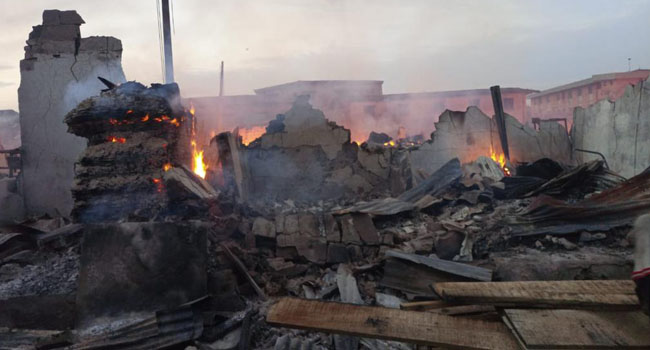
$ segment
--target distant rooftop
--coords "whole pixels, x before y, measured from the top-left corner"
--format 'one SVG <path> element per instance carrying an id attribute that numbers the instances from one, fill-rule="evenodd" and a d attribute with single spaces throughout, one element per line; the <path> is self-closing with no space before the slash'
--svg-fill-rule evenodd
<path id="1" fill-rule="evenodd" d="M 445 91 L 429 92 L 409 93 L 387 94 L 383 95 L 385 100 L 393 100 L 417 98 L 440 97 L 457 97 L 481 95 L 486 94 L 490 94 L 490 89 L 486 88 L 486 89 L 455 90 Z M 525 89 L 514 87 L 506 87 L 500 89 L 502 94 L 507 93 L 522 93 L 529 94 L 538 92 L 538 90 Z"/>
<path id="2" fill-rule="evenodd" d="M 578 81 L 558 86 L 529 95 L 529 98 L 535 98 L 540 97 L 557 92 L 579 87 L 589 85 L 593 83 L 609 80 L 631 78 L 647 78 L 650 74 L 650 70 L 646 69 L 639 69 L 627 72 L 618 72 L 592 75 L 592 77 Z"/>
<path id="3" fill-rule="evenodd" d="M 303 87 L 301 88 L 309 87 L 313 87 L 325 85 L 345 85 L 349 86 L 370 85 L 377 85 L 381 86 L 384 82 L 380 80 L 301 80 L 267 87 L 254 90 L 256 94 L 262 94 L 279 90 L 283 90 L 288 88 Z"/>

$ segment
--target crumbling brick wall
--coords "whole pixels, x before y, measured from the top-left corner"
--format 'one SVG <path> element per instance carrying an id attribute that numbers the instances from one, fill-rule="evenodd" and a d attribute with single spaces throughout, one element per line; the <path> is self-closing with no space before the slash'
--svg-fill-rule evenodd
<path id="1" fill-rule="evenodd" d="M 85 21 L 74 11 L 45 10 L 43 14 L 43 24 L 35 26 L 29 36 L 25 50 L 25 58 L 20 62 L 21 83 L 18 91 L 21 129 L 23 173 L 22 190 L 28 214 L 46 213 L 68 215 L 73 205 L 70 189 L 74 176 L 74 166 L 79 154 L 86 146 L 86 140 L 67 132 L 67 127 L 63 122 L 64 115 L 82 100 L 90 96 L 97 95 L 104 87 L 96 76 L 101 76 L 115 83 L 121 83 L 126 80 L 121 67 L 121 56 L 122 48 L 120 40 L 110 37 L 97 37 L 81 38 L 80 26 Z"/>

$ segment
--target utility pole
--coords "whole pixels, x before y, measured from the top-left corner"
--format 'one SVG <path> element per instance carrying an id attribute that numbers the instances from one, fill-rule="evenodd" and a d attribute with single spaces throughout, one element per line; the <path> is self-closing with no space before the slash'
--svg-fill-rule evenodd
<path id="1" fill-rule="evenodd" d="M 220 97 L 223 96 L 224 80 L 224 61 L 221 61 L 220 78 L 220 84 L 219 95 Z"/>
<path id="2" fill-rule="evenodd" d="M 628 58 L 628 71 L 631 71 L 631 58 Z"/>
<path id="3" fill-rule="evenodd" d="M 169 0 L 160 0 L 162 4 L 162 19 L 164 50 L 164 64 L 165 78 L 164 83 L 168 84 L 174 82 L 173 60 L 172 47 L 171 34 L 170 21 Z"/>

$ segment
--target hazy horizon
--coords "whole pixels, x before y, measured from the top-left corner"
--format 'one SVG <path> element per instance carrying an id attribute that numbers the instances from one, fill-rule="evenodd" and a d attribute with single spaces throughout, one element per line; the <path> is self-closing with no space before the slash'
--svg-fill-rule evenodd
<path id="1" fill-rule="evenodd" d="M 632 58 L 632 69 L 650 68 L 650 1 L 483 1 L 377 1 L 371 2 L 334 0 L 257 2 L 250 0 L 216 2 L 197 0 L 173 1 L 175 33 L 173 37 L 176 79 L 185 97 L 217 95 L 219 87 L 219 64 L 225 60 L 225 95 L 252 94 L 254 89 L 297 80 L 340 80 L 349 79 L 384 80 L 384 93 L 414 92 L 484 88 L 494 84 L 540 90 L 603 73 L 628 70 L 628 57 Z M 121 40 L 124 48 L 122 63 L 127 79 L 149 84 L 162 81 L 155 0 L 130 1 L 124 0 L 106 1 L 38 0 L 26 2 L 0 0 L 0 9 L 6 18 L 0 23 L 0 46 L 4 51 L 0 58 L 0 109 L 17 109 L 17 91 L 20 81 L 19 62 L 24 56 L 24 45 L 32 26 L 40 24 L 43 9 L 77 10 L 86 23 L 81 28 L 82 36 L 113 36 Z"/>

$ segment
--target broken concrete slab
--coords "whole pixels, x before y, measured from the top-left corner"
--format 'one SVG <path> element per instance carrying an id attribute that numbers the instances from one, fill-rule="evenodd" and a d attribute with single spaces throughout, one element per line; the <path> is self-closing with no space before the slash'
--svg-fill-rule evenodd
<path id="1" fill-rule="evenodd" d="M 165 223 L 130 223 L 88 225 L 82 241 L 77 302 L 77 326 L 83 328 L 129 315 L 134 315 L 177 306 L 206 295 L 207 289 L 206 271 L 207 255 L 206 227 L 197 222 Z"/>
<path id="2" fill-rule="evenodd" d="M 361 239 L 356 229 L 354 221 L 354 217 L 350 214 L 347 214 L 340 217 L 341 231 L 341 241 L 345 243 L 357 244 L 361 244 Z"/>
<path id="3" fill-rule="evenodd" d="M 298 219 L 298 227 L 300 234 L 305 235 L 312 237 L 320 237 L 319 221 L 316 215 L 307 212 L 299 214 Z"/>
<path id="4" fill-rule="evenodd" d="M 276 228 L 274 222 L 273 222 L 262 217 L 257 217 L 253 222 L 252 233 L 258 236 L 266 237 L 271 238 L 276 238 Z"/>
<path id="5" fill-rule="evenodd" d="M 359 236 L 364 244 L 371 245 L 378 245 L 380 242 L 380 238 L 378 233 L 370 216 L 370 215 L 362 213 L 354 213 L 352 215 L 354 227 Z"/>
<path id="6" fill-rule="evenodd" d="M 329 214 L 323 214 L 323 222 L 324 222 L 326 238 L 328 242 L 341 242 L 341 232 L 338 224 L 336 220 L 333 215 Z"/>
<path id="7" fill-rule="evenodd" d="M 323 239 L 314 238 L 306 237 L 301 237 L 300 241 L 295 246 L 297 250 L 299 255 L 303 257 L 309 261 L 316 264 L 322 264 L 326 263 L 328 254 L 328 247 L 327 242 Z"/>
<path id="8" fill-rule="evenodd" d="M 331 264 L 342 263 L 346 263 L 350 262 L 350 258 L 348 249 L 344 244 L 336 243 L 328 243 L 327 259 L 327 263 Z"/>
<path id="9" fill-rule="evenodd" d="M 300 232 L 299 223 L 299 217 L 296 213 L 291 215 L 287 215 L 285 216 L 284 225 L 284 231 L 282 232 L 289 234 L 298 233 Z"/>

